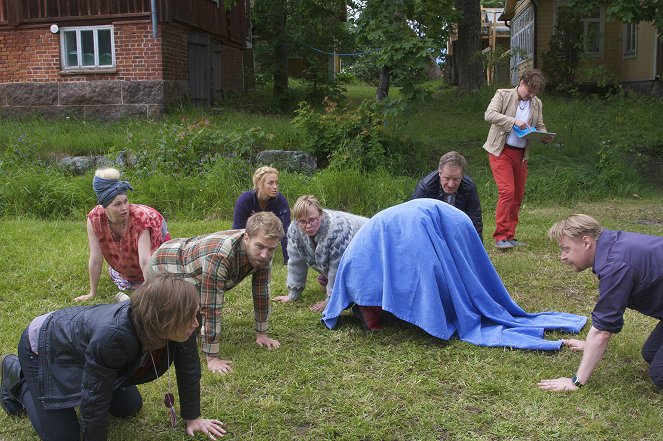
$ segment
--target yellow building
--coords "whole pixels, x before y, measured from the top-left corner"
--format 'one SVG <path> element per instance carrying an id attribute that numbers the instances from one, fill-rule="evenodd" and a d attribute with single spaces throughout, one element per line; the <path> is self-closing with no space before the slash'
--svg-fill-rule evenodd
<path id="1" fill-rule="evenodd" d="M 591 15 L 582 19 L 585 51 L 582 56 L 582 63 L 587 66 L 600 67 L 607 75 L 626 86 L 648 92 L 654 90 L 661 91 L 660 78 L 663 65 L 663 48 L 657 37 L 657 31 L 652 23 L 645 22 L 629 24 L 606 20 L 605 7 L 597 7 Z M 543 54 L 548 52 L 551 35 L 555 32 L 558 17 L 561 9 L 568 6 L 569 0 L 506 0 L 503 14 L 499 18 L 506 22 L 511 30 L 511 47 L 513 55 L 511 65 L 512 84 L 516 85 L 519 74 L 529 67 L 543 68 Z M 580 81 L 596 82 L 591 76 L 581 74 Z"/>

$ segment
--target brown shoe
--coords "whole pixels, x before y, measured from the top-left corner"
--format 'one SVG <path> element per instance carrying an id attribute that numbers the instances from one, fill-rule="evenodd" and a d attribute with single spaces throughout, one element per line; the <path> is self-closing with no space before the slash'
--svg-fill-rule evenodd
<path id="1" fill-rule="evenodd" d="M 362 326 L 365 330 L 374 331 L 382 331 L 384 328 L 380 320 L 380 316 L 383 309 L 379 306 L 362 306 L 355 304 L 352 308 L 353 315 L 360 320 Z"/>

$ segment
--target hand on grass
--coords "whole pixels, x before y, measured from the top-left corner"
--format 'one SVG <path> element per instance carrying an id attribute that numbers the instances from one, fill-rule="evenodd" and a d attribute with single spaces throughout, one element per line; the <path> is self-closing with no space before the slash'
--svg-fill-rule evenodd
<path id="1" fill-rule="evenodd" d="M 228 360 L 223 360 L 216 357 L 211 356 L 207 356 L 207 365 L 209 370 L 215 373 L 224 374 L 228 373 L 232 371 L 232 367 L 230 366 L 232 362 Z"/>
<path id="2" fill-rule="evenodd" d="M 79 302 L 89 300 L 96 296 L 95 295 L 91 293 L 87 293 L 89 294 L 79 296 L 74 298 L 74 301 Z"/>
<path id="3" fill-rule="evenodd" d="M 581 352 L 584 350 L 585 342 L 586 341 L 574 339 L 563 339 L 562 341 L 564 346 L 568 346 L 572 351 L 576 351 Z"/>
<path id="4" fill-rule="evenodd" d="M 256 333 L 256 343 L 260 346 L 264 347 L 271 350 L 272 349 L 277 349 L 280 347 L 280 343 L 277 340 L 269 338 L 266 333 Z"/>
<path id="5" fill-rule="evenodd" d="M 224 423 L 215 419 L 206 419 L 198 418 L 194 420 L 185 420 L 186 426 L 186 431 L 189 436 L 193 437 L 195 432 L 200 432 L 206 435 L 210 440 L 216 440 L 216 436 L 223 436 L 226 432 Z"/>
<path id="6" fill-rule="evenodd" d="M 543 380 L 539 381 L 538 386 L 541 390 L 556 391 L 571 391 L 579 389 L 574 385 L 570 378 L 560 377 L 561 378 Z"/>
<path id="7" fill-rule="evenodd" d="M 322 300 L 324 301 L 319 301 L 313 304 L 310 308 L 313 311 L 318 312 L 322 312 L 325 308 L 327 304 L 327 300 Z"/>

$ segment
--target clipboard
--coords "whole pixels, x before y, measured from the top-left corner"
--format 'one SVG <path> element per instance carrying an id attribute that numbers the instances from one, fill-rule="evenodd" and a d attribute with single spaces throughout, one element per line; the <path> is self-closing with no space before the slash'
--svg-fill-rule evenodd
<path id="1" fill-rule="evenodd" d="M 513 130 L 519 138 L 522 138 L 530 140 L 532 139 L 540 141 L 544 138 L 550 136 L 555 137 L 557 133 L 553 132 L 539 131 L 534 127 L 528 125 L 525 129 L 521 129 L 514 125 L 512 130 Z"/>

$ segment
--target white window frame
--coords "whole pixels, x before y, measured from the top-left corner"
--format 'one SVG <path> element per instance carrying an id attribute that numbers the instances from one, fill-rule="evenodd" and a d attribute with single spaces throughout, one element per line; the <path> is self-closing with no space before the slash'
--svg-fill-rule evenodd
<path id="1" fill-rule="evenodd" d="M 529 5 L 519 14 L 512 19 L 511 24 L 511 48 L 519 51 L 519 61 L 522 62 L 533 58 L 534 54 L 534 9 L 533 5 Z"/>
<path id="2" fill-rule="evenodd" d="M 113 25 L 104 25 L 102 26 L 91 26 L 71 27 L 61 28 L 60 33 L 61 64 L 63 71 L 76 70 L 100 70 L 115 69 L 116 60 L 115 56 L 114 33 Z M 81 31 L 93 31 L 94 61 L 94 65 L 83 65 L 83 58 L 81 36 Z M 100 65 L 100 58 L 98 36 L 99 30 L 110 31 L 111 57 L 111 64 Z M 68 60 L 68 56 L 66 52 L 65 33 L 76 32 L 77 61 L 77 65 L 67 65 Z"/>
<path id="3" fill-rule="evenodd" d="M 583 28 L 583 34 L 585 41 L 585 48 L 584 53 L 589 56 L 596 57 L 602 57 L 604 52 L 605 20 L 605 8 L 602 6 L 599 7 L 599 17 L 588 17 L 582 18 Z M 587 39 L 589 32 L 590 23 L 599 23 L 598 50 L 592 51 L 587 50 L 587 46 L 588 42 Z M 557 26 L 558 13 L 559 7 L 568 7 L 569 0 L 555 0 L 553 3 L 553 31 L 554 33 Z"/>
<path id="4" fill-rule="evenodd" d="M 637 23 L 625 23 L 623 27 L 623 58 L 632 58 L 636 57 L 637 53 L 637 44 L 638 28 Z"/>

